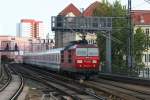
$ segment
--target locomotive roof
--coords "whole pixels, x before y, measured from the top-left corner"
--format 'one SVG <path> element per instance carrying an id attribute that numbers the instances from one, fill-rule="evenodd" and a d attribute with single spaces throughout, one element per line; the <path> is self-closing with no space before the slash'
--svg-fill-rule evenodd
<path id="1" fill-rule="evenodd" d="M 46 51 L 38 52 L 33 52 L 25 53 L 24 56 L 30 56 L 37 55 L 41 55 L 51 53 L 55 53 L 53 54 L 57 53 L 61 53 L 59 52 L 65 48 L 58 48 L 56 49 L 51 49 Z"/>
<path id="2" fill-rule="evenodd" d="M 92 44 L 77 44 L 76 45 L 68 46 L 70 47 L 64 49 L 68 49 L 79 48 L 85 47 L 86 48 L 97 48 L 97 46 Z"/>
<path id="3" fill-rule="evenodd" d="M 59 53 L 63 50 L 65 50 L 77 48 L 85 48 L 83 47 L 88 48 L 97 48 L 97 46 L 92 44 L 73 44 L 75 45 L 71 45 L 64 47 L 66 48 L 61 48 L 51 49 L 46 51 L 38 52 L 33 52 L 25 53 L 24 56 L 30 56 L 37 55 L 41 55 L 51 53 Z"/>

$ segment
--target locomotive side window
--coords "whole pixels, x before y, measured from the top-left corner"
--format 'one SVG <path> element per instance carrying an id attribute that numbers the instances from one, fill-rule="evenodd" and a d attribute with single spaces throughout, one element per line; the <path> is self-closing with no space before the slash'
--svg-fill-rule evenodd
<path id="1" fill-rule="evenodd" d="M 61 51 L 61 61 L 63 64 L 64 60 L 64 51 Z"/>
<path id="2" fill-rule="evenodd" d="M 58 61 L 58 54 L 56 52 L 56 64 Z"/>
<path id="3" fill-rule="evenodd" d="M 98 48 L 88 48 L 88 56 L 98 56 Z"/>
<path id="4" fill-rule="evenodd" d="M 72 61 L 71 50 L 69 50 L 68 53 L 68 62 L 71 63 Z"/>
<path id="5" fill-rule="evenodd" d="M 58 62 L 60 62 L 60 58 L 58 53 L 57 56 L 58 54 Z"/>
<path id="6" fill-rule="evenodd" d="M 76 51 L 76 55 L 79 56 L 87 56 L 87 48 L 77 48 Z"/>

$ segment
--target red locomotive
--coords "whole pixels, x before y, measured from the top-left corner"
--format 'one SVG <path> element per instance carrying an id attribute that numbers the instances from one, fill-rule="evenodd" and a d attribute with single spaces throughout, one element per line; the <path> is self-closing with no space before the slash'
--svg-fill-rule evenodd
<path id="1" fill-rule="evenodd" d="M 100 61 L 98 49 L 95 45 L 91 44 L 82 43 L 81 41 L 76 41 L 72 42 L 67 46 L 64 48 L 53 49 L 45 52 L 29 53 L 24 55 L 24 63 L 36 65 L 47 68 L 51 70 L 59 71 L 63 72 L 67 72 L 75 74 L 79 74 L 86 75 L 86 77 L 88 77 L 92 74 L 94 74 L 98 72 L 99 70 Z"/>

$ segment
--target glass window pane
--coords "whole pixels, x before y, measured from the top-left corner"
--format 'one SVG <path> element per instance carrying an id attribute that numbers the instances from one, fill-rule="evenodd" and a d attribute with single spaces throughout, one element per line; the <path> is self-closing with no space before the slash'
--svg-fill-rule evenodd
<path id="1" fill-rule="evenodd" d="M 76 55 L 79 56 L 87 56 L 87 48 L 77 48 L 76 51 Z"/>
<path id="2" fill-rule="evenodd" d="M 150 53 L 149 55 L 149 63 L 150 61 Z"/>
<path id="3" fill-rule="evenodd" d="M 98 48 L 88 48 L 88 56 L 98 56 L 99 55 L 98 52 Z"/>

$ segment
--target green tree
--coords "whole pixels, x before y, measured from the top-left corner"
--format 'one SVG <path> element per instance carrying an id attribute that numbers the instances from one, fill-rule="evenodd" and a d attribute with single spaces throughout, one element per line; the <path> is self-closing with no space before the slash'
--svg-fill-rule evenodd
<path id="1" fill-rule="evenodd" d="M 126 40 L 127 34 L 126 36 L 127 32 L 125 31 L 127 28 L 127 21 L 120 19 L 116 19 L 114 20 L 113 21 L 113 29 L 112 36 L 116 39 L 121 41 L 122 42 L 118 44 L 118 42 L 114 41 L 112 41 L 112 63 L 114 66 L 118 65 L 116 66 L 121 66 L 125 65 L 125 59 L 123 59 L 123 56 L 126 55 L 126 45 L 123 45 L 127 43 L 127 38 Z M 103 0 L 101 4 L 100 2 L 100 5 L 96 8 L 94 12 L 94 16 L 104 16 L 117 17 L 121 17 L 126 16 L 126 14 L 127 10 L 123 7 L 119 1 L 116 1 L 112 4 L 108 3 L 108 1 L 107 0 Z M 105 37 L 102 37 L 102 35 L 99 35 L 103 33 L 98 33 L 97 36 L 97 43 L 100 49 L 101 59 L 101 60 L 104 64 L 105 60 L 105 50 L 106 52 L 105 45 Z M 125 28 L 115 30 L 116 27 L 123 27 Z"/>
<path id="2" fill-rule="evenodd" d="M 112 5 L 106 0 L 102 0 L 102 4 L 101 2 L 100 5 L 97 7 L 96 8 L 93 13 L 94 16 L 110 16 L 111 12 L 112 14 L 111 10 L 112 12 L 111 8 L 112 10 Z"/>
<path id="3" fill-rule="evenodd" d="M 135 57 L 134 55 L 135 58 L 136 66 L 140 66 L 143 67 L 144 65 L 142 61 L 143 54 L 144 53 L 142 52 L 147 50 L 147 45 L 149 45 L 149 36 L 147 36 L 141 28 L 140 26 L 139 29 L 138 27 L 135 31 L 134 38 L 134 53 Z"/>
<path id="4" fill-rule="evenodd" d="M 128 48 L 127 45 L 128 41 L 127 41 L 129 29 L 127 21 L 127 9 L 123 6 L 121 5 L 120 1 L 116 0 L 113 4 L 108 3 L 108 1 L 107 0 L 103 0 L 100 4 L 95 10 L 93 14 L 95 16 L 102 16 L 119 17 L 126 17 L 123 19 L 113 19 L 113 25 L 112 29 L 113 29 L 112 33 L 112 37 L 116 39 L 114 40 L 112 40 L 112 67 L 116 68 L 117 67 L 122 67 L 126 68 L 127 67 L 126 65 L 127 49 Z M 143 47 L 145 38 L 142 34 L 142 33 L 138 31 L 134 36 L 135 38 L 134 42 L 135 60 L 136 62 L 134 63 L 138 64 L 142 63 L 141 57 L 144 50 L 144 48 L 139 48 L 142 47 Z M 106 40 L 104 36 L 102 36 L 102 33 L 97 33 L 97 43 L 100 50 L 100 54 L 102 63 L 106 62 L 105 61 L 105 51 L 106 53 L 105 44 L 105 40 Z M 140 45 L 139 43 L 138 45 L 138 41 L 141 41 Z M 119 40 L 120 42 L 115 41 L 115 40 Z M 143 42 L 142 40 L 143 38 Z M 141 62 L 138 62 L 139 61 Z"/>

